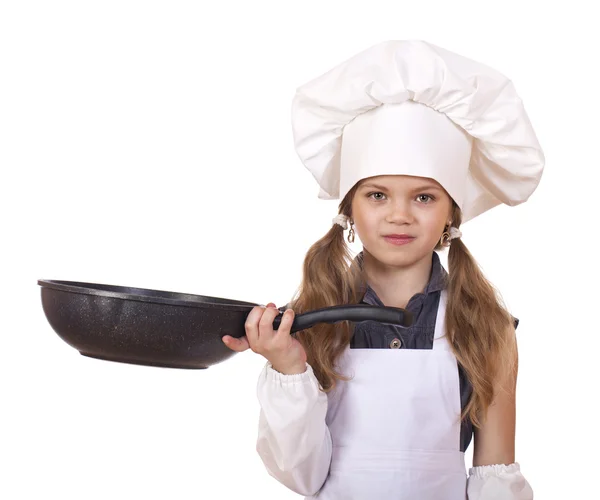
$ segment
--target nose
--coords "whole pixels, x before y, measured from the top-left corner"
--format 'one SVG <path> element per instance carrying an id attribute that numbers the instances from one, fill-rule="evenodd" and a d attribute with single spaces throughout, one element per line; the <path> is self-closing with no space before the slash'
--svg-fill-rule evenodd
<path id="1" fill-rule="evenodd" d="M 407 223 L 412 223 L 413 217 L 410 207 L 410 201 L 401 201 L 401 200 L 389 205 L 390 207 L 389 211 L 386 217 L 386 221 L 390 223 L 398 224 Z"/>

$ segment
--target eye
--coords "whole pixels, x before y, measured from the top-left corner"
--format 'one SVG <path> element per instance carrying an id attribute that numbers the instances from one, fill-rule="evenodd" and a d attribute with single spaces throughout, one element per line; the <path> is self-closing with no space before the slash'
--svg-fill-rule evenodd
<path id="1" fill-rule="evenodd" d="M 382 194 L 383 196 L 383 193 L 379 192 L 372 192 L 368 194 L 367 197 L 369 198 L 374 194 Z M 381 200 L 380 199 L 380 198 L 376 200 L 377 201 Z"/>
<path id="2" fill-rule="evenodd" d="M 434 198 L 434 197 L 428 194 L 421 194 L 417 197 L 419 198 L 422 197 L 426 197 L 432 200 L 433 202 Z"/>

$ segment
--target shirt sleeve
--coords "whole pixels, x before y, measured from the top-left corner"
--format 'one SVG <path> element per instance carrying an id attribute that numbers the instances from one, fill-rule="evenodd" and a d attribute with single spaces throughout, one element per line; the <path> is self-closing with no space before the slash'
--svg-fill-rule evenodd
<path id="1" fill-rule="evenodd" d="M 508 465 L 500 464 L 473 467 L 469 469 L 469 476 L 467 482 L 467 496 L 468 500 L 533 500 L 533 491 L 527 480 L 523 476 L 521 472 L 519 463 L 516 462 Z"/>
<path id="2" fill-rule="evenodd" d="M 330 432 L 326 424 L 328 401 L 327 394 L 322 391 L 311 366 L 306 362 L 306 371 L 300 374 L 285 375 L 274 370 L 268 361 L 261 373 L 257 386 L 257 394 L 261 408 L 256 449 L 270 475 L 291 490 L 299 494 L 308 496 L 315 495 L 322 486 L 328 476 L 332 452 L 332 442 Z"/>

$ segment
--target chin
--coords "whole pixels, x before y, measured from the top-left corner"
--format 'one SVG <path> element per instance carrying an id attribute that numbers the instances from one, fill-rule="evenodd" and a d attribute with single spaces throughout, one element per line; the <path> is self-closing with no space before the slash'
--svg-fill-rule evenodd
<path id="1" fill-rule="evenodd" d="M 418 245 L 416 240 L 411 243 L 404 245 L 394 246 L 384 241 L 384 246 L 379 245 L 375 251 L 367 250 L 375 258 L 383 263 L 390 265 L 406 265 L 418 261 L 427 255 L 431 255 L 431 249 Z"/>

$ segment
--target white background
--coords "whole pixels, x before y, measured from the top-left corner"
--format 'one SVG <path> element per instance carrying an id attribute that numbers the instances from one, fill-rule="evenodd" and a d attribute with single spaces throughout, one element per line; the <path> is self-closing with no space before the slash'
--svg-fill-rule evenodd
<path id="1" fill-rule="evenodd" d="M 255 451 L 259 408 L 254 389 L 265 359 L 248 351 L 203 371 L 164 369 L 107 362 L 84 357 L 56 336 L 43 315 L 37 279 L 88 281 L 217 296 L 280 306 L 290 300 L 300 280 L 303 259 L 308 247 L 328 230 L 338 202 L 317 200 L 317 184 L 295 155 L 290 124 L 290 106 L 295 88 L 371 45 L 387 39 L 421 38 L 487 64 L 510 76 L 523 100 L 548 160 L 542 182 L 527 204 L 497 208 L 462 226 L 465 242 L 518 319 L 520 355 L 516 453 L 524 474 L 540 499 L 591 498 L 596 490 L 599 442 L 597 401 L 598 389 L 598 206 L 599 80 L 597 49 L 600 44 L 595 18 L 577 1 L 552 5 L 548 2 L 338 2 L 29 1 L 3 1 L 0 11 L 1 324 L 0 497 L 4 499 L 158 499 L 301 498 L 270 477 Z M 357 238 L 352 251 L 362 249 Z"/>

